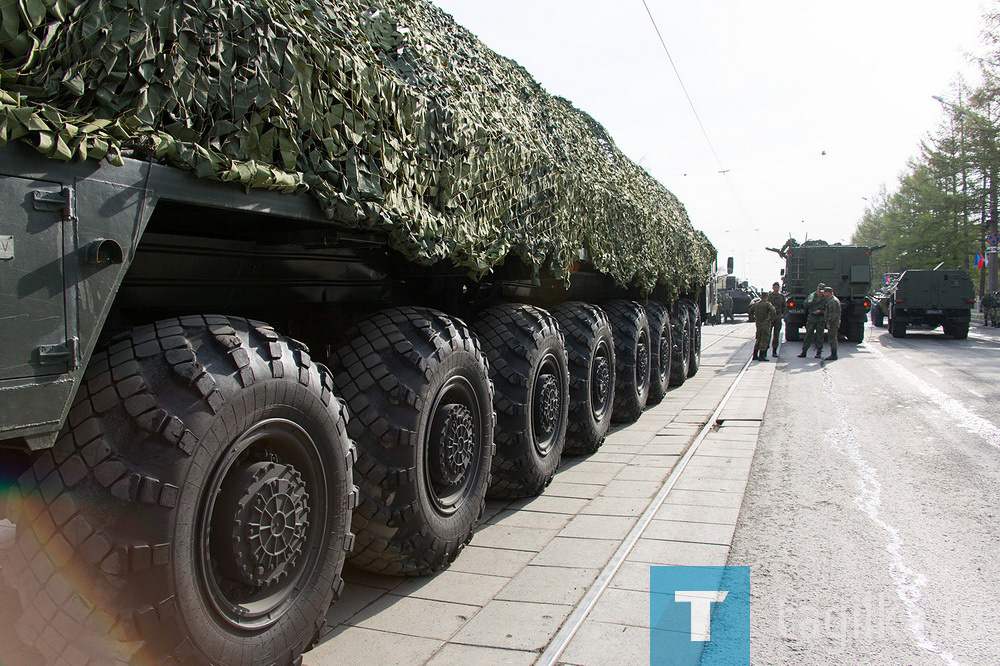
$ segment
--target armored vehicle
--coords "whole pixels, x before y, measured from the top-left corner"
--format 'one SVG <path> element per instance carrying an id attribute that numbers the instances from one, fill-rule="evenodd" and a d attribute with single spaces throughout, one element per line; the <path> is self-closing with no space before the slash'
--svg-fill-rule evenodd
<path id="1" fill-rule="evenodd" d="M 839 334 L 852 342 L 862 342 L 864 335 L 864 327 L 871 304 L 869 293 L 871 282 L 871 253 L 874 248 L 827 243 L 821 240 L 810 240 L 800 244 L 791 238 L 781 249 L 766 248 L 779 254 L 786 262 L 782 280 L 783 290 L 788 306 L 785 315 L 785 336 L 788 341 L 801 341 L 801 327 L 805 326 L 807 315 L 804 305 L 807 298 L 820 283 L 833 287 L 836 295 L 842 304 L 842 316 Z"/>
<path id="2" fill-rule="evenodd" d="M 317 635 L 330 602 L 340 593 L 345 556 L 367 571 L 413 576 L 447 567 L 470 540 L 490 493 L 499 498 L 538 495 L 552 479 L 563 453 L 586 454 L 600 447 L 612 421 L 627 423 L 698 369 L 704 297 L 716 252 L 674 196 L 622 153 L 600 125 L 565 100 L 548 95 L 521 67 L 495 54 L 431 3 L 415 0 L 371 4 L 348 0 L 141 2 L 137 0 L 40 0 L 25 10 L 4 11 L 0 48 L 0 507 L 16 525 L 16 543 L 0 570 L 22 604 L 16 632 L 53 663 L 295 664 Z"/>
<path id="3" fill-rule="evenodd" d="M 888 317 L 888 327 L 892 337 L 903 338 L 910 327 L 921 327 L 932 329 L 940 326 L 945 334 L 958 339 L 967 339 L 972 311 L 975 301 L 973 284 L 966 271 L 958 269 L 954 270 L 906 270 L 875 294 L 877 308 Z"/>

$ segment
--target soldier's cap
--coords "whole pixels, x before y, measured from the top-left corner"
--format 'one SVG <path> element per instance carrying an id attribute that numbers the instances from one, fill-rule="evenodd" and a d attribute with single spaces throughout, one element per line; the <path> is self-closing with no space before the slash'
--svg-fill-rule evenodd
<path id="1" fill-rule="evenodd" d="M 823 283 L 819 283 L 817 289 L 817 291 L 824 290 L 826 289 L 826 285 Z"/>
<path id="2" fill-rule="evenodd" d="M 823 288 L 824 291 L 833 293 L 835 291 L 833 287 L 829 286 L 827 286 Z"/>

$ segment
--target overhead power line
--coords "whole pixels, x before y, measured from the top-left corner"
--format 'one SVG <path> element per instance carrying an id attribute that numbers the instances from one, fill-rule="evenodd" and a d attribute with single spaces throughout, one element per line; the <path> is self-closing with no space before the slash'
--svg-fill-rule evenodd
<path id="1" fill-rule="evenodd" d="M 710 150 L 714 157 L 719 168 L 719 172 L 725 179 L 732 193 L 748 222 L 753 223 L 744 205 L 727 174 L 729 169 L 725 168 L 711 140 L 694 103 L 686 87 L 679 71 L 671 55 L 666 43 L 646 0 L 642 0 L 644 6 L 654 29 L 681 88 Z"/>

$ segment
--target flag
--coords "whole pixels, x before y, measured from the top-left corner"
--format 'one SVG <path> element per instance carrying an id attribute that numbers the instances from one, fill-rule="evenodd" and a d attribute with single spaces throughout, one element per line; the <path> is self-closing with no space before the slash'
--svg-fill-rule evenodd
<path id="1" fill-rule="evenodd" d="M 980 253 L 976 253 L 974 263 L 974 267 L 980 269 L 984 268 L 986 265 L 986 261 L 984 256 Z"/>

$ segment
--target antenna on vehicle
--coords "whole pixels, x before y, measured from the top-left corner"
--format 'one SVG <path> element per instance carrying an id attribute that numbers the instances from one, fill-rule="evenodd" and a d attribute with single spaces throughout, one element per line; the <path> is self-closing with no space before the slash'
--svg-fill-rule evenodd
<path id="1" fill-rule="evenodd" d="M 933 270 L 938 270 L 945 262 L 943 261 L 939 263 Z"/>

